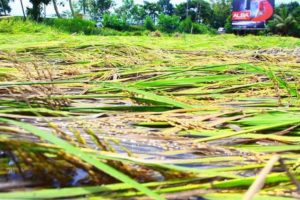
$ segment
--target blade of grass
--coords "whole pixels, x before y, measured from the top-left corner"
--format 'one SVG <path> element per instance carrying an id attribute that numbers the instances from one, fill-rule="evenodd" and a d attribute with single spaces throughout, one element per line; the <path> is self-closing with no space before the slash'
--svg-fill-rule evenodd
<path id="1" fill-rule="evenodd" d="M 121 181 L 130 185 L 134 188 L 140 191 L 150 197 L 154 199 L 160 200 L 165 198 L 160 196 L 146 187 L 142 185 L 126 175 L 110 166 L 85 153 L 82 150 L 59 138 L 47 131 L 38 128 L 32 125 L 26 123 L 0 118 L 0 121 L 14 125 L 20 127 L 29 132 L 40 137 L 41 138 L 51 143 L 56 145 L 61 148 L 67 153 L 79 158 L 84 161 L 103 171 L 113 177 Z"/>
<path id="2" fill-rule="evenodd" d="M 262 169 L 257 178 L 249 188 L 246 193 L 244 197 L 243 196 L 243 200 L 252 200 L 258 191 L 262 189 L 264 185 L 265 181 L 265 180 L 267 176 L 271 171 L 274 165 L 280 158 L 278 155 L 274 155 L 268 162 L 264 168 Z"/>
<path id="3" fill-rule="evenodd" d="M 158 95 L 151 92 L 149 92 L 131 87 L 129 87 L 113 84 L 114 85 L 110 85 L 109 87 L 122 90 L 125 91 L 131 92 L 142 96 L 145 99 L 159 102 L 164 103 L 175 106 L 180 108 L 189 109 L 194 108 L 194 106 L 184 103 L 175 100 L 169 97 L 163 96 Z"/>

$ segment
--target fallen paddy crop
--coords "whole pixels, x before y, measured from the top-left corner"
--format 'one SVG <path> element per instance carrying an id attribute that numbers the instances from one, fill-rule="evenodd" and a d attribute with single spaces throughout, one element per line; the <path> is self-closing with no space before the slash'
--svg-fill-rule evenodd
<path id="1" fill-rule="evenodd" d="M 26 36 L 22 45 L 13 42 L 9 45 L 4 42 L 0 44 L 1 53 L 0 72 L 0 146 L 1 150 L 0 167 L 0 199 L 52 199 L 56 198 L 91 199 L 139 198 L 168 199 L 186 199 L 193 196 L 208 199 L 242 199 L 244 194 L 275 154 L 279 156 L 279 161 L 272 164 L 270 173 L 266 174 L 264 187 L 259 190 L 255 199 L 291 199 L 299 197 L 299 146 L 300 123 L 299 100 L 300 67 L 297 60 L 299 56 L 299 41 L 291 38 L 284 40 L 279 37 L 261 38 L 259 44 L 254 36 L 241 38 L 232 36 L 185 36 L 181 38 L 121 37 L 96 37 L 60 35 L 34 35 L 38 42 L 26 41 Z M 8 36 L 7 41 L 15 41 L 16 35 Z M 212 44 L 201 41 L 207 38 Z M 224 37 L 231 42 L 223 43 Z M 250 45 L 240 46 L 246 42 Z"/>

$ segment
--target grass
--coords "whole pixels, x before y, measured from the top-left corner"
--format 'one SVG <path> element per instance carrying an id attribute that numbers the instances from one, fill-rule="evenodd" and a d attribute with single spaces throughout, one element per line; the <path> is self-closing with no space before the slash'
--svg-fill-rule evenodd
<path id="1" fill-rule="evenodd" d="M 35 34 L 35 35 L 24 33 L 20 33 L 15 35 L 10 36 L 10 34 L 1 34 L 0 41 L 0 49 L 21 49 L 27 47 L 33 47 L 42 45 L 53 46 L 53 47 L 62 45 L 69 46 L 82 46 L 91 44 L 96 45 L 106 45 L 108 44 L 113 45 L 140 46 L 150 48 L 171 50 L 169 49 L 184 50 L 206 50 L 210 51 L 217 50 L 240 50 L 247 49 L 270 48 L 292 48 L 300 45 L 299 39 L 287 37 L 283 39 L 278 36 L 267 37 L 255 36 L 246 36 L 242 38 L 232 35 L 213 36 L 209 35 L 185 35 L 180 38 L 176 38 L 176 42 L 174 43 L 174 37 L 163 37 L 155 38 L 157 37 L 139 36 L 140 37 L 129 36 L 69 36 L 62 33 L 58 34 L 54 33 L 46 34 Z M 8 43 L 12 43 L 9 47 Z"/>
<path id="2" fill-rule="evenodd" d="M 276 37 L 220 35 L 183 35 L 179 37 L 123 36 L 99 36 L 71 35 L 49 27 L 39 29 L 20 23 L 20 28 L 0 35 L 0 147 L 1 151 L 0 174 L 9 183 L 18 181 L 13 185 L 2 185 L 1 199 L 57 199 L 62 198 L 83 199 L 122 199 L 146 196 L 153 199 L 168 199 L 193 197 L 203 197 L 207 199 L 242 199 L 245 193 L 274 154 L 278 154 L 284 163 L 284 168 L 279 162 L 275 163 L 271 173 L 267 175 L 264 186 L 253 199 L 290 199 L 297 198 L 299 174 L 300 112 L 299 86 L 300 68 L 296 49 L 300 44 L 298 39 L 286 37 Z"/>
<path id="3" fill-rule="evenodd" d="M 37 24 L 37 23 L 30 21 L 23 22 L 22 20 L 16 19 L 2 19 L 0 22 L 0 49 L 12 49 L 16 50 L 28 47 L 42 46 L 44 45 L 53 47 L 62 45 L 71 47 L 74 46 L 80 46 L 91 45 L 91 41 L 95 45 L 114 45 L 139 46 L 156 49 L 177 50 L 207 50 L 207 53 L 212 53 L 216 50 L 241 50 L 245 49 L 274 48 L 292 48 L 300 45 L 299 39 L 290 37 L 286 37 L 283 39 L 279 36 L 265 37 L 248 35 L 241 38 L 233 35 L 194 35 L 184 34 L 177 37 L 175 43 L 173 37 L 149 37 L 146 35 L 137 37 L 129 35 L 127 36 L 122 33 L 112 33 L 113 36 L 109 36 L 101 37 L 94 35 L 87 36 L 82 34 L 85 32 L 92 32 L 93 24 L 74 20 L 49 20 L 44 23 Z M 109 29 L 101 29 L 104 35 L 108 35 L 104 32 L 109 32 Z M 86 28 L 81 31 L 79 30 L 82 26 Z M 69 36 L 71 32 L 74 36 Z M 125 36 L 116 36 L 122 34 Z"/>

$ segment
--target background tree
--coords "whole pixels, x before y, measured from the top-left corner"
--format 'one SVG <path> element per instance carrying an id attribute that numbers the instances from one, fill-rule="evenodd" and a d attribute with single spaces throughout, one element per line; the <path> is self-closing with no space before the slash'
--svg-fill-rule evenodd
<path id="1" fill-rule="evenodd" d="M 159 0 L 157 3 L 160 7 L 161 12 L 166 15 L 173 15 L 174 13 L 174 7 L 172 3 L 171 4 L 170 0 Z"/>
<path id="2" fill-rule="evenodd" d="M 179 17 L 174 15 L 172 16 L 161 14 L 159 17 L 158 26 L 160 30 L 164 32 L 171 33 L 177 31 L 179 26 L 180 20 L 180 18 Z"/>
<path id="3" fill-rule="evenodd" d="M 276 14 L 274 14 L 274 25 L 278 31 L 280 33 L 284 35 L 288 35 L 290 31 L 291 32 L 294 29 L 297 24 L 297 22 L 291 13 L 288 12 L 288 7 L 287 9 L 286 7 L 281 9 L 280 15 Z"/>
<path id="4" fill-rule="evenodd" d="M 143 24 L 145 19 L 146 19 L 147 14 L 143 6 L 144 5 L 135 5 L 135 8 L 133 10 L 133 14 L 132 12 L 133 17 L 133 21 L 136 23 L 134 24 L 141 25 Z"/>
<path id="5" fill-rule="evenodd" d="M 288 35 L 293 36 L 300 37 L 300 4 L 296 2 L 287 3 L 283 4 L 282 4 L 276 7 L 275 12 L 273 19 L 268 22 L 269 33 L 270 32 L 275 34 Z"/>
<path id="6" fill-rule="evenodd" d="M 52 0 L 52 3 L 57 17 L 60 18 L 61 18 L 61 16 L 58 9 L 56 0 Z"/>
<path id="7" fill-rule="evenodd" d="M 188 17 L 186 18 L 180 22 L 179 29 L 180 32 L 191 33 L 193 32 L 193 23 L 191 19 L 191 17 Z"/>
<path id="8" fill-rule="evenodd" d="M 299 26 L 300 22 L 300 4 L 299 6 L 292 10 L 291 12 L 298 24 Z"/>
<path id="9" fill-rule="evenodd" d="M 88 7 L 88 10 L 92 18 L 95 19 L 102 18 L 105 13 L 108 13 L 108 11 L 114 4 L 113 0 L 90 0 L 86 2 Z"/>
<path id="10" fill-rule="evenodd" d="M 232 23 L 231 18 L 232 20 L 232 15 L 229 15 L 226 20 L 224 27 L 227 33 L 232 33 L 233 29 L 232 31 Z"/>
<path id="11" fill-rule="evenodd" d="M 115 14 L 113 14 L 105 13 L 103 16 L 103 26 L 109 28 L 110 28 L 121 31 L 127 31 L 129 27 L 129 26 L 126 21 L 125 18 L 121 18 L 121 17 Z"/>
<path id="12" fill-rule="evenodd" d="M 161 8 L 157 3 L 153 3 L 146 1 L 144 1 L 144 3 L 143 7 L 147 15 L 151 17 L 154 23 L 156 23 L 156 20 L 159 15 L 160 12 L 161 14 Z"/>
<path id="13" fill-rule="evenodd" d="M 83 15 L 87 14 L 87 8 L 85 5 L 85 14 L 84 12 L 82 4 L 78 3 L 80 2 L 76 0 L 74 1 L 72 1 L 72 5 L 75 15 L 76 16 L 80 16 L 82 13 Z"/>
<path id="14" fill-rule="evenodd" d="M 75 13 L 73 7 L 72 0 L 68 0 L 71 13 L 73 18 L 75 17 Z"/>
<path id="15" fill-rule="evenodd" d="M 192 18 L 190 19 L 194 22 L 209 24 L 210 24 L 212 17 L 213 10 L 211 8 L 210 4 L 204 0 L 191 0 L 191 1 L 178 4 L 175 9 L 175 15 L 179 16 L 181 20 L 184 20 L 187 16 L 187 15 Z"/>
<path id="16" fill-rule="evenodd" d="M 7 12 L 8 14 L 11 10 L 10 6 L 9 5 L 9 0 L 0 0 L 0 15 L 7 15 Z"/>
<path id="17" fill-rule="evenodd" d="M 155 30 L 155 26 L 153 20 L 152 21 L 151 17 L 147 16 L 145 20 L 145 21 L 144 25 L 147 30 L 154 31 Z"/>
<path id="18" fill-rule="evenodd" d="M 89 0 L 77 0 L 79 1 L 75 1 L 73 4 L 73 9 L 74 7 L 76 11 L 75 12 L 79 11 L 83 11 L 82 12 L 84 15 L 87 14 L 89 9 L 88 8 Z"/>
<path id="19" fill-rule="evenodd" d="M 283 3 L 276 7 L 276 14 L 280 14 L 278 13 L 281 12 L 282 9 L 288 9 L 286 10 L 290 13 L 294 11 L 295 9 L 299 7 L 299 3 L 295 1 L 287 3 Z"/>
<path id="20" fill-rule="evenodd" d="M 211 4 L 213 5 L 212 6 L 213 14 L 211 22 L 212 22 L 212 27 L 216 28 L 223 27 L 225 26 L 227 18 L 231 15 L 231 1 L 229 0 L 217 0 Z"/>
<path id="21" fill-rule="evenodd" d="M 86 8 L 87 4 L 86 6 L 86 0 L 82 0 L 81 3 L 82 1 L 82 6 L 83 14 L 86 14 Z"/>
<path id="22" fill-rule="evenodd" d="M 23 20 L 27 19 L 26 18 L 25 10 L 23 5 L 23 1 L 21 0 L 20 1 L 21 7 L 23 15 Z"/>
<path id="23" fill-rule="evenodd" d="M 42 18 L 41 17 L 42 4 L 48 5 L 50 1 L 51 0 L 29 0 L 32 5 L 32 8 L 27 8 L 27 14 L 30 15 L 33 20 L 38 21 Z"/>
<path id="24" fill-rule="evenodd" d="M 137 5 L 134 4 L 134 0 L 123 0 L 122 3 L 122 5 L 117 9 L 116 10 L 117 15 L 126 20 L 127 23 L 133 24 L 134 22 L 134 16 L 137 11 Z"/>

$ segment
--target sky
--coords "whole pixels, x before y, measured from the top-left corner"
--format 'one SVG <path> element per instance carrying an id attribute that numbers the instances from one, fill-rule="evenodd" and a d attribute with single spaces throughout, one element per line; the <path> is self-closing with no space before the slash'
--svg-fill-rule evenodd
<path id="1" fill-rule="evenodd" d="M 20 2 L 20 0 L 14 0 L 14 1 L 10 3 L 12 10 L 10 14 L 11 15 L 18 16 L 22 16 L 22 12 Z M 52 2 L 47 6 L 46 7 L 46 14 L 47 16 L 51 16 L 55 15 L 55 13 Z M 288 3 L 292 1 L 296 1 L 300 3 L 300 0 L 275 0 L 276 4 L 284 3 L 284 2 Z M 59 10 L 61 14 L 64 11 L 69 11 L 69 8 L 67 3 L 66 6 L 62 7 L 63 6 L 59 6 Z M 23 4 L 26 11 L 26 7 L 31 7 L 29 0 L 23 0 Z M 175 5 L 185 1 L 187 0 L 171 0 L 171 2 Z M 116 6 L 121 5 L 122 1 L 123 0 L 115 0 Z M 135 0 L 135 3 L 140 4 L 142 4 L 144 0 Z M 147 0 L 150 2 L 155 2 L 158 0 Z"/>

